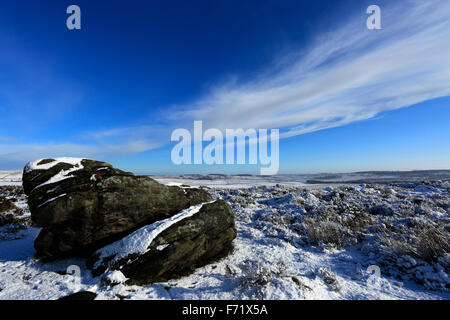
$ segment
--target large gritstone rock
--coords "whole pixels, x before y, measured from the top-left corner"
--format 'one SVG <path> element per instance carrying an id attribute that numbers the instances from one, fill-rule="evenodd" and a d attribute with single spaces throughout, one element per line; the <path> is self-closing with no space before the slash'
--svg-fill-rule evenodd
<path id="1" fill-rule="evenodd" d="M 205 191 L 197 189 L 184 189 L 174 186 L 165 186 L 146 176 L 137 176 L 114 168 L 108 163 L 84 159 L 61 158 L 39 160 L 28 163 L 24 170 L 23 177 L 24 192 L 28 195 L 28 202 L 33 222 L 43 228 L 34 243 L 38 255 L 45 260 L 75 256 L 87 256 L 96 250 L 144 226 L 172 216 L 185 208 L 212 200 L 210 194 Z"/>
<path id="2" fill-rule="evenodd" d="M 227 254 L 231 248 L 232 241 L 236 236 L 236 230 L 234 226 L 234 215 L 229 205 L 223 199 L 215 202 L 193 206 L 171 217 L 146 226 L 116 242 L 96 251 L 88 262 L 88 266 L 93 269 L 93 275 L 97 276 L 107 271 L 119 270 L 129 279 L 127 283 L 140 285 L 163 281 L 189 273 L 195 268 L 206 264 Z"/>

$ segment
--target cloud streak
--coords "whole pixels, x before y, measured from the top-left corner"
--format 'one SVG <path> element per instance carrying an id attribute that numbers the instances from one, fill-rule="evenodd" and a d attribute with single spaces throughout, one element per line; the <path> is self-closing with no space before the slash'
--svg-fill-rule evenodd
<path id="1" fill-rule="evenodd" d="M 52 157 L 70 156 L 75 157 L 83 157 L 97 159 L 102 159 L 107 156 L 116 155 L 120 156 L 139 153 L 160 146 L 145 140 L 136 140 L 121 144 L 90 144 L 64 143 L 56 144 L 52 143 L 46 144 L 36 144 L 32 143 L 12 145 L 10 144 L 4 145 L 0 144 L 0 164 L 2 164 L 2 169 L 18 169 L 28 161 L 41 158 Z"/>
<path id="2" fill-rule="evenodd" d="M 197 120 L 203 120 L 205 127 L 226 128 L 281 128 L 283 138 L 343 125 L 371 118 L 382 112 L 409 106 L 431 99 L 450 95 L 450 28 L 450 2 L 439 1 L 402 1 L 400 5 L 382 7 L 382 30 L 367 30 L 365 20 L 368 16 L 357 16 L 340 29 L 320 36 L 309 48 L 306 54 L 298 54 L 288 62 L 276 63 L 278 71 L 264 71 L 264 76 L 247 83 L 224 85 L 216 88 L 209 94 L 189 104 L 180 107 L 183 111 L 175 112 L 171 119 L 179 122 Z"/>
<path id="3" fill-rule="evenodd" d="M 48 143 L 44 144 L 36 143 L 26 143 L 14 144 L 15 138 L 4 138 L 0 137 L 0 163 L 3 169 L 18 169 L 28 161 L 41 158 L 69 156 L 76 157 L 83 157 L 97 159 L 103 159 L 111 155 L 118 156 L 124 156 L 132 154 L 136 154 L 160 147 L 170 142 L 170 132 L 168 128 L 157 126 L 137 126 L 133 127 L 128 127 L 108 129 L 86 132 L 80 135 L 78 143 Z"/>

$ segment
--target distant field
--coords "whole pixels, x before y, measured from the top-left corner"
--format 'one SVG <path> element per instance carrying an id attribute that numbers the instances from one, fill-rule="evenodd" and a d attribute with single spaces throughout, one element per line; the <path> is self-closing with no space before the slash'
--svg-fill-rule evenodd
<path id="1" fill-rule="evenodd" d="M 162 183 L 185 184 L 195 186 L 200 186 L 236 188 L 251 186 L 268 185 L 277 185 L 302 186 L 310 188 L 314 185 L 333 184 L 352 184 L 375 183 L 385 184 L 392 183 L 402 183 L 415 182 L 425 180 L 443 180 L 450 179 L 450 170 L 429 170 L 425 171 L 405 171 L 397 172 L 381 171 L 374 171 L 350 173 L 332 173 L 310 174 L 284 174 L 272 176 L 250 175 L 234 175 L 212 174 L 205 175 L 193 174 L 188 174 L 176 176 L 151 176 Z"/>
<path id="2" fill-rule="evenodd" d="M 312 185 L 335 184 L 350 184 L 377 183 L 385 184 L 392 183 L 405 183 L 426 180 L 443 180 L 450 179 L 450 170 L 427 170 L 423 171 L 373 171 L 350 173 L 331 173 L 309 174 L 283 174 L 271 176 L 251 175 L 235 175 L 213 174 L 202 175 L 200 174 L 188 174 L 172 176 L 164 175 L 149 175 L 161 183 L 178 185 L 185 184 L 193 186 L 224 187 L 229 188 L 244 188 L 250 186 L 255 186 L 264 185 L 268 186 L 278 184 L 282 185 L 312 187 Z M 22 171 L 0 171 L 0 185 L 20 185 L 22 180 Z"/>
<path id="3" fill-rule="evenodd" d="M 0 171 L 0 185 L 21 185 L 22 181 L 22 172 L 20 171 Z"/>

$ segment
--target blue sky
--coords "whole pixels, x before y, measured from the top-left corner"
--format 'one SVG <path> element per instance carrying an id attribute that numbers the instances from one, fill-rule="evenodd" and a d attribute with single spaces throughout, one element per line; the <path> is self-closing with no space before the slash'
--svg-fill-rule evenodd
<path id="1" fill-rule="evenodd" d="M 445 0 L 421 1 L 189 1 L 96 1 L 5 0 L 0 5 L 0 169 L 21 169 L 27 161 L 42 157 L 77 156 L 106 160 L 122 168 L 140 173 L 169 174 L 202 172 L 258 173 L 258 167 L 248 165 L 218 166 L 172 165 L 170 134 L 174 128 L 191 128 L 194 120 L 203 120 L 205 128 L 280 128 L 280 173 L 332 172 L 378 170 L 450 169 L 450 10 L 450 3 Z M 71 31 L 66 28 L 66 8 L 73 3 L 79 5 L 82 12 L 82 30 Z M 382 30 L 366 30 L 366 8 L 372 4 L 380 5 L 382 12 Z"/>

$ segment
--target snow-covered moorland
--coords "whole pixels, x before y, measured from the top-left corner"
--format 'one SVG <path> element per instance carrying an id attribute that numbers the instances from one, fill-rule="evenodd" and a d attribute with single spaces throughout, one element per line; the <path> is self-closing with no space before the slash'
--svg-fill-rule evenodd
<path id="1" fill-rule="evenodd" d="M 235 213 L 238 235 L 234 242 L 234 250 L 229 256 L 217 262 L 198 269 L 192 275 L 167 282 L 140 287 L 126 285 L 124 276 L 117 271 L 93 279 L 84 259 L 72 259 L 43 264 L 34 258 L 33 242 L 40 230 L 31 226 L 25 197 L 19 187 L 0 186 L 0 196 L 17 206 L 7 209 L 0 231 L 0 299 L 56 299 L 81 290 L 97 292 L 97 299 L 450 299 L 450 180 L 442 181 L 371 184 L 304 185 L 285 182 L 265 184 L 230 185 L 210 184 L 210 191 L 214 198 L 227 200 Z"/>

